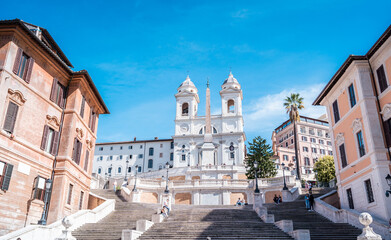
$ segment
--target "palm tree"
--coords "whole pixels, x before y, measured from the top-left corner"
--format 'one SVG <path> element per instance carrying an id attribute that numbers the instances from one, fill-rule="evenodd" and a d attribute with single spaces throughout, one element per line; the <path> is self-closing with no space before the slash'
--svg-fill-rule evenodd
<path id="1" fill-rule="evenodd" d="M 300 121 L 299 108 L 300 110 L 304 108 L 303 102 L 303 98 L 297 93 L 291 93 L 291 96 L 287 96 L 285 100 L 284 101 L 284 106 L 285 108 L 289 114 L 290 121 L 293 123 L 294 129 L 294 141 L 295 153 L 296 165 L 297 175 L 296 179 L 301 179 L 300 170 L 299 160 L 298 155 L 297 143 L 296 124 L 297 121 Z"/>

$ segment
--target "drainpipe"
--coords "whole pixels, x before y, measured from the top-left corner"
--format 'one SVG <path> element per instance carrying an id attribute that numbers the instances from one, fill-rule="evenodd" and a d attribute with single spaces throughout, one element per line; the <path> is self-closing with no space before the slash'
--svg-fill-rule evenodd
<path id="1" fill-rule="evenodd" d="M 59 137 L 58 148 L 59 148 L 61 141 L 62 132 L 64 119 L 66 104 L 67 104 L 67 100 L 69 88 L 69 86 L 72 80 L 73 80 L 74 75 L 73 72 L 71 78 L 69 81 L 66 88 L 65 93 L 66 99 L 65 97 L 64 107 L 62 110 L 60 124 L 59 133 Z M 57 157 L 58 155 L 59 149 L 57 149 L 54 159 L 52 167 L 51 177 L 52 183 L 52 188 L 50 192 L 48 197 L 48 201 L 46 207 L 46 215 L 45 219 L 47 220 L 49 212 L 50 203 L 51 201 L 51 197 L 53 190 L 54 179 L 55 169 L 57 161 Z"/>
<path id="2" fill-rule="evenodd" d="M 383 141 L 387 149 L 389 160 L 390 162 L 391 160 L 391 153 L 387 143 L 387 141 L 385 137 L 383 115 L 382 117 L 381 111 L 381 107 L 379 98 L 376 86 L 373 70 L 370 62 L 368 56 L 366 56 L 367 61 L 370 69 L 370 75 L 373 88 L 376 99 L 378 109 L 378 113 L 380 118 L 380 122 L 382 130 L 383 136 Z"/>

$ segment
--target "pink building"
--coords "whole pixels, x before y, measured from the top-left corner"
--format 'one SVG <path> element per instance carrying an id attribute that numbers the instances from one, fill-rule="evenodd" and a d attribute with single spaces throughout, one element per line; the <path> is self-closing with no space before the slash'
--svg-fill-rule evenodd
<path id="1" fill-rule="evenodd" d="M 52 222 L 77 211 L 88 207 L 89 190 L 97 128 L 99 115 L 109 113 L 100 95 L 87 71 L 72 72 L 72 65 L 46 29 L 16 19 L 14 20 L 0 21 L 0 207 L 0 236 L 31 223 L 36 223 L 41 217 L 44 207 L 45 191 L 50 190 L 47 217 L 48 223 Z M 45 189 L 49 178 L 54 182 L 50 189 Z"/>
<path id="2" fill-rule="evenodd" d="M 313 171 L 314 163 L 319 159 L 324 156 L 333 154 L 331 140 L 329 134 L 329 129 L 328 122 L 322 119 L 317 119 L 301 116 L 296 125 L 298 155 L 300 168 L 301 178 L 307 181 L 313 181 L 317 180 Z M 295 170 L 293 174 L 296 174 L 296 163 L 295 159 L 294 136 L 293 125 L 290 120 L 287 120 L 274 130 L 272 136 L 273 150 L 278 157 L 276 164 L 277 168 L 281 168 L 281 164 L 284 163 L 286 168 L 290 170 Z"/>

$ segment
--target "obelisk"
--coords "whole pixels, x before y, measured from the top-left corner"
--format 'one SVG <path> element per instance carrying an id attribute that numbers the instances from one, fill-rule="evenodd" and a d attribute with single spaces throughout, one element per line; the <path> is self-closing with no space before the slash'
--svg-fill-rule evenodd
<path id="1" fill-rule="evenodd" d="M 214 156 L 214 152 L 215 148 L 213 143 L 212 142 L 213 140 L 211 128 L 211 120 L 210 101 L 210 97 L 209 80 L 207 81 L 206 98 L 206 108 L 205 125 L 204 142 L 201 149 L 202 152 L 201 165 L 215 165 Z"/>

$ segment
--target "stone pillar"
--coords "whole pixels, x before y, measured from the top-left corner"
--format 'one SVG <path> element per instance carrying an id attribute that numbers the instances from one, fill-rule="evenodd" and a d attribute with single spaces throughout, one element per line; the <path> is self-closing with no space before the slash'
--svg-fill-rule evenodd
<path id="1" fill-rule="evenodd" d="M 357 237 L 357 240 L 382 240 L 382 237 L 374 232 L 372 228 L 373 227 L 369 227 L 373 220 L 371 215 L 369 213 L 365 212 L 364 212 L 360 214 L 359 219 L 360 223 L 364 225 L 363 231 L 361 235 Z"/>
<path id="2" fill-rule="evenodd" d="M 223 205 L 230 205 L 230 197 L 231 193 L 227 191 L 224 191 L 223 194 Z"/>
<path id="3" fill-rule="evenodd" d="M 193 205 L 200 205 L 200 193 L 198 192 L 193 192 L 192 196 L 193 198 L 193 202 L 192 200 Z"/>
<path id="4" fill-rule="evenodd" d="M 141 192 L 137 190 L 138 191 L 132 191 L 131 196 L 131 202 L 140 202 Z"/>
<path id="5" fill-rule="evenodd" d="M 62 221 L 62 224 L 65 228 L 65 230 L 63 230 L 61 236 L 55 239 L 56 240 L 76 240 L 76 238 L 72 236 L 71 232 L 73 231 L 69 230 L 69 229 L 73 224 L 73 218 L 68 216 L 69 217 L 64 217 Z"/>
<path id="6" fill-rule="evenodd" d="M 262 193 L 254 193 L 253 209 L 256 210 L 258 208 L 262 208 L 263 204 Z"/>

